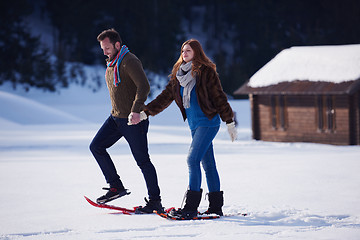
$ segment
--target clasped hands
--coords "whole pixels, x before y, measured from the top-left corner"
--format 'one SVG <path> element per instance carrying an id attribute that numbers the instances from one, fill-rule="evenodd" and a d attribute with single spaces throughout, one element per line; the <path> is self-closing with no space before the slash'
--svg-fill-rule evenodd
<path id="1" fill-rule="evenodd" d="M 129 114 L 128 119 L 128 125 L 135 125 L 141 122 L 142 121 L 147 119 L 147 116 L 145 112 L 143 111 L 139 112 L 141 113 L 132 112 Z"/>

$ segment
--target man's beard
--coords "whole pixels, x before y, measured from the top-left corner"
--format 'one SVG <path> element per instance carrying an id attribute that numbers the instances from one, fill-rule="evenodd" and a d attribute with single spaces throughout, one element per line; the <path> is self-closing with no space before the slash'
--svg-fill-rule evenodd
<path id="1" fill-rule="evenodd" d="M 119 50 L 117 50 L 114 54 L 109 57 L 110 62 L 111 61 L 116 57 L 119 52 Z"/>

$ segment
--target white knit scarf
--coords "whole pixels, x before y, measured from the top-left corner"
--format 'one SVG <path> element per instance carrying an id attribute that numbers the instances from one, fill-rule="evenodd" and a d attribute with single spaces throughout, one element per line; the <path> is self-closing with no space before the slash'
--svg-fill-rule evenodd
<path id="1" fill-rule="evenodd" d="M 190 94 L 192 90 L 196 83 L 196 79 L 193 75 L 192 77 L 192 69 L 191 71 L 192 65 L 192 61 L 189 62 L 184 64 L 182 64 L 176 74 L 176 77 L 182 87 L 184 87 L 183 94 L 183 104 L 184 108 L 189 108 L 190 106 Z"/>

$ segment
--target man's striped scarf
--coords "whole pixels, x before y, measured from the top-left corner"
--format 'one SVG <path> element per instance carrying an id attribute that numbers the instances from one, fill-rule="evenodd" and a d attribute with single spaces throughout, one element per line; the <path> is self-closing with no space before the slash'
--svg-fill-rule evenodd
<path id="1" fill-rule="evenodd" d="M 114 71 L 114 85 L 117 87 L 120 82 L 121 82 L 119 68 L 121 62 L 123 58 L 129 51 L 126 45 L 123 45 L 121 49 L 117 55 L 112 61 L 107 64 L 107 67 L 110 67 L 115 66 Z"/>

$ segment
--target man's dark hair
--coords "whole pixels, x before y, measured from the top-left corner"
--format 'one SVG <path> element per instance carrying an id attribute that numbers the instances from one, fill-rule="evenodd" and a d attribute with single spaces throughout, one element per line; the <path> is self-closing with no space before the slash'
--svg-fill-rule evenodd
<path id="1" fill-rule="evenodd" d="M 99 42 L 104 40 L 104 39 L 108 37 L 110 41 L 114 46 L 116 42 L 120 42 L 120 45 L 122 45 L 122 41 L 120 36 L 118 32 L 113 28 L 105 30 L 98 35 L 97 39 Z"/>

